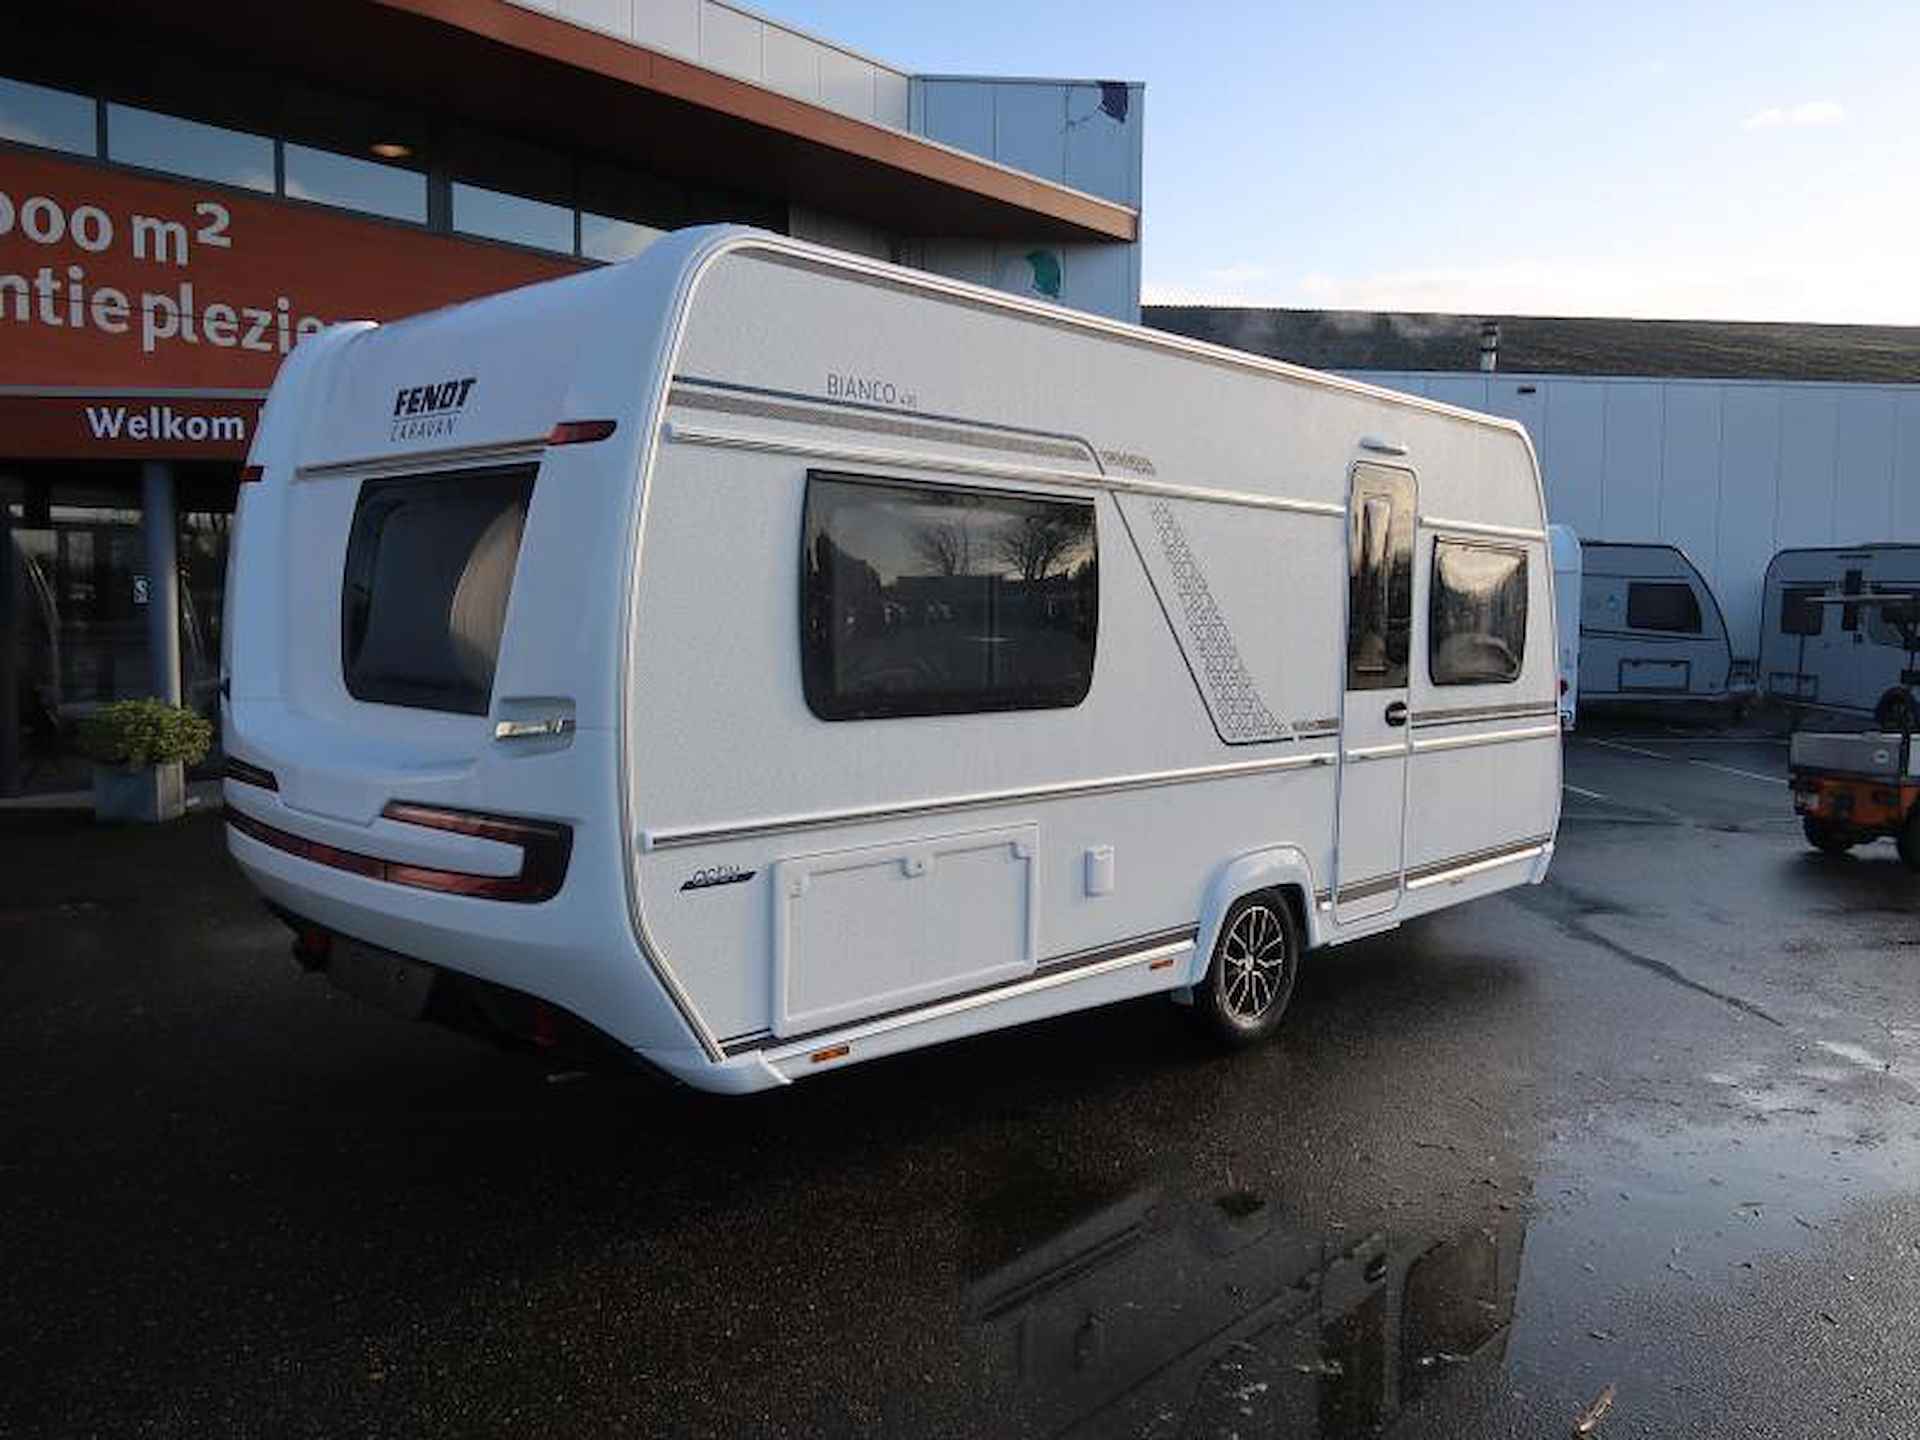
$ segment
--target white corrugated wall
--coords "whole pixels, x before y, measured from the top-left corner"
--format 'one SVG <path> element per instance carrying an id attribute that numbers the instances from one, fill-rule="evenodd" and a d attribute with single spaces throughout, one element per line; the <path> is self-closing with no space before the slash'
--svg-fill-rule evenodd
<path id="1" fill-rule="evenodd" d="M 1764 570 L 1776 550 L 1792 547 L 1920 540 L 1920 386 L 1832 383 L 1536 376 L 1510 372 L 1461 374 L 1366 371 L 1355 378 L 1523 421 L 1540 455 L 1551 517 L 1588 539 L 1667 542 L 1683 548 L 1714 586 L 1726 613 L 1736 655 L 1751 656 L 1757 647 Z"/>

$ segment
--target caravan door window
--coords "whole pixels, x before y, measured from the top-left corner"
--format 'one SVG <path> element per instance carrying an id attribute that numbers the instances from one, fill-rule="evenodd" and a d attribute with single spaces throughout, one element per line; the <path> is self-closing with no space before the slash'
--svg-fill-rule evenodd
<path id="1" fill-rule="evenodd" d="M 1524 657 L 1528 603 L 1527 555 L 1518 548 L 1435 540 L 1429 621 L 1429 671 L 1434 685 L 1506 684 L 1520 678 Z"/>
<path id="2" fill-rule="evenodd" d="M 1628 586 L 1627 625 L 1633 629 L 1674 633 L 1697 634 L 1702 632 L 1702 613 L 1697 595 L 1689 584 L 1682 582 L 1631 581 Z"/>
<path id="3" fill-rule="evenodd" d="M 805 699 L 814 714 L 828 721 L 1074 706 L 1091 686 L 1097 629 L 1098 585 L 1095 515 L 1092 501 L 810 472 L 803 525 L 801 645 Z"/>
<path id="4" fill-rule="evenodd" d="M 1413 581 L 1414 479 L 1408 472 L 1368 464 L 1356 468 L 1354 491 L 1349 505 L 1348 690 L 1402 689 L 1407 685 Z"/>

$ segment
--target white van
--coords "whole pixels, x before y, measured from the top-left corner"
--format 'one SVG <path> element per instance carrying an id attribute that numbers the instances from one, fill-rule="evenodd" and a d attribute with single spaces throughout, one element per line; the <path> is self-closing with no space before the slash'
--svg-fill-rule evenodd
<path id="1" fill-rule="evenodd" d="M 1548 529 L 1554 576 L 1559 675 L 1558 690 L 1559 716 L 1563 731 L 1573 731 L 1577 722 L 1579 690 L 1581 599 L 1583 587 L 1582 545 L 1576 533 L 1569 525 L 1549 524 Z"/>
<path id="2" fill-rule="evenodd" d="M 1186 999 L 1227 1040 L 1264 1036 L 1285 1009 L 1301 953 L 1545 875 L 1560 806 L 1552 577 L 1536 460 L 1519 425 L 743 229 L 696 229 L 661 240 L 635 261 L 386 325 L 339 326 L 297 348 L 267 401 L 236 520 L 227 623 L 230 850 L 293 928 L 304 960 L 396 1008 L 550 1043 L 584 1031 L 703 1089 L 745 1091 L 922 1045 L 1155 992 Z"/>

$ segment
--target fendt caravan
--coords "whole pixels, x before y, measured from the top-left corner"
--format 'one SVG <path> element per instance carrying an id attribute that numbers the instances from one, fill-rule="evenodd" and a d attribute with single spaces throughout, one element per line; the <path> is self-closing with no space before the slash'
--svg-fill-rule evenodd
<path id="1" fill-rule="evenodd" d="M 1886 544 L 1846 548 L 1790 549 L 1776 553 L 1766 572 L 1761 615 L 1760 674 L 1768 695 L 1829 710 L 1871 716 L 1890 690 L 1901 689 L 1901 676 L 1908 659 L 1900 629 L 1880 605 L 1816 604 L 1821 596 L 1872 595 L 1920 595 L 1920 545 Z"/>
<path id="2" fill-rule="evenodd" d="M 1301 953 L 1545 875 L 1560 806 L 1552 577 L 1537 464 L 1519 425 L 751 231 L 702 228 L 662 239 L 636 260 L 392 324 L 339 326 L 298 346 L 271 391 L 241 490 L 228 614 L 228 843 L 247 876 L 296 930 L 296 954 L 391 1009 L 549 1041 L 581 1031 L 708 1090 L 750 1091 L 917 1046 L 1150 993 L 1173 993 L 1229 1041 L 1265 1035 L 1285 1008 Z"/>
<path id="3" fill-rule="evenodd" d="M 1580 648 L 1580 694 L 1590 704 L 1691 701 L 1740 704 L 1752 698 L 1745 687 L 1733 685 L 1730 639 L 1723 613 L 1707 581 L 1679 548 L 1667 544 L 1582 541 Z"/>

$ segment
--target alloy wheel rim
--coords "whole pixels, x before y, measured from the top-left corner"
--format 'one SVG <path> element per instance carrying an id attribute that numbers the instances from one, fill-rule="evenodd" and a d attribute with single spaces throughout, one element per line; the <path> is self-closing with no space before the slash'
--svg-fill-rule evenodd
<path id="1" fill-rule="evenodd" d="M 1222 948 L 1221 998 L 1229 1017 L 1243 1024 L 1255 1023 L 1270 1010 L 1279 995 L 1288 959 L 1285 928 L 1279 916 L 1266 905 L 1253 905 L 1242 911 L 1229 929 Z"/>

